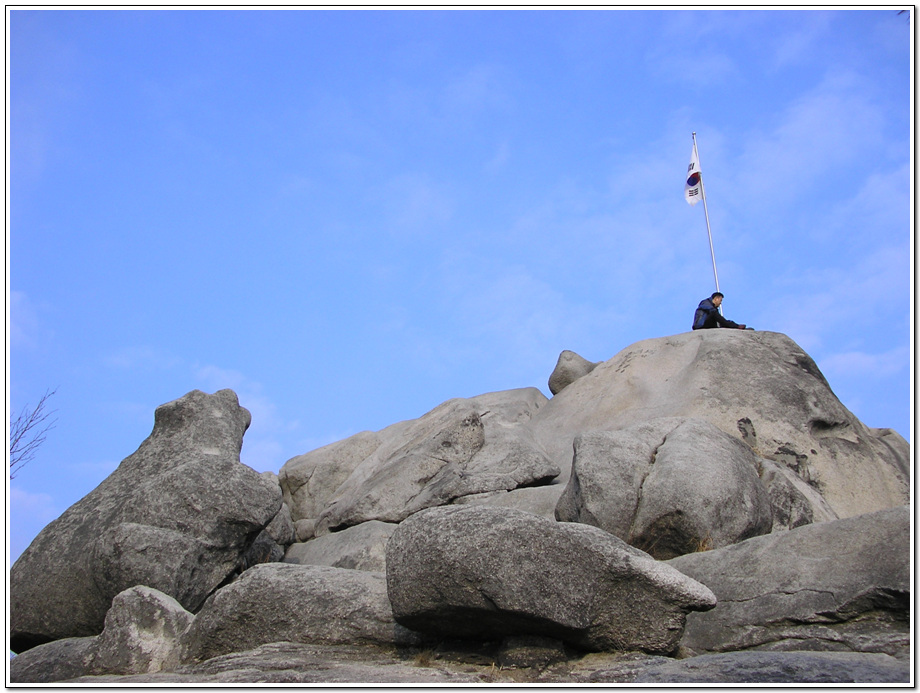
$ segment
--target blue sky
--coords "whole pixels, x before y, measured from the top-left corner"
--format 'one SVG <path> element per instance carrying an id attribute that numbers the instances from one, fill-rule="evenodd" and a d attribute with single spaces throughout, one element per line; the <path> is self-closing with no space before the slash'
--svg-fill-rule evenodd
<path id="1" fill-rule="evenodd" d="M 675 11 L 81 11 L 8 9 L 7 383 L 10 411 L 34 404 L 50 388 L 57 422 L 35 459 L 9 484 L 9 552 L 14 561 L 41 528 L 96 486 L 151 433 L 154 408 L 195 389 L 233 388 L 253 415 L 241 459 L 259 471 L 278 471 L 289 458 L 358 432 L 419 416 L 449 398 L 545 384 L 562 349 L 600 362 L 636 341 L 688 331 L 696 304 L 714 290 L 703 207 L 686 205 L 682 186 L 696 131 L 726 317 L 788 335 L 814 357 L 843 403 L 870 427 L 892 427 L 909 440 L 912 396 L 911 25 L 897 10 Z"/>

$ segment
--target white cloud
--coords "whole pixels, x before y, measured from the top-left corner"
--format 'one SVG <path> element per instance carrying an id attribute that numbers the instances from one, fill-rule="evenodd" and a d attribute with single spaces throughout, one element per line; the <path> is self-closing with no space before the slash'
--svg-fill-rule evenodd
<path id="1" fill-rule="evenodd" d="M 868 353 L 859 351 L 831 354 L 820 359 L 819 367 L 826 375 L 843 376 L 850 377 L 864 375 L 874 376 L 880 378 L 908 372 L 910 362 L 910 351 L 908 347 L 902 346 L 883 353 Z"/>

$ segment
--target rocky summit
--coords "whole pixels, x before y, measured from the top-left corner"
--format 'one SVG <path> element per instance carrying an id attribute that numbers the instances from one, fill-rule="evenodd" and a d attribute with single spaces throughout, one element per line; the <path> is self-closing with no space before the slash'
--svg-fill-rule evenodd
<path id="1" fill-rule="evenodd" d="M 9 577 L 10 683 L 173 684 L 271 683 L 346 684 L 834 683 L 912 683 L 910 621 L 910 446 L 892 429 L 869 429 L 841 404 L 813 360 L 787 336 L 778 333 L 716 329 L 642 341 L 597 364 L 565 350 L 548 379 L 551 400 L 535 387 L 449 400 L 419 418 L 360 434 L 290 459 L 276 473 L 256 473 L 238 459 L 250 415 L 232 391 L 192 392 L 155 410 L 153 433 L 108 478 L 44 529 L 11 568 Z"/>

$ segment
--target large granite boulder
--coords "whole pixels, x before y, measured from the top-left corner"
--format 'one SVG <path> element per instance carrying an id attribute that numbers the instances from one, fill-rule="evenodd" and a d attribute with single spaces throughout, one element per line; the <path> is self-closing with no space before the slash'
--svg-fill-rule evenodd
<path id="1" fill-rule="evenodd" d="M 209 395 L 197 390 L 157 408 L 152 434 L 100 485 L 43 529 L 10 570 L 10 647 L 17 652 L 53 639 L 94 635 L 102 631 L 107 612 L 116 594 L 136 585 L 146 585 L 173 597 L 186 609 L 194 613 L 212 591 L 239 570 L 241 558 L 257 535 L 270 523 L 282 507 L 281 489 L 238 460 L 243 436 L 251 418 L 230 389 Z"/>
<path id="2" fill-rule="evenodd" d="M 89 664 L 92 670 L 112 674 L 133 674 L 169 670 L 179 665 L 182 639 L 195 618 L 172 597 L 145 586 L 137 586 L 124 591 L 116 596 L 106 616 L 104 630 L 96 637 Z"/>
<path id="3" fill-rule="evenodd" d="M 568 482 L 573 442 L 579 434 L 597 430 L 620 430 L 662 417 L 699 418 L 744 441 L 759 456 L 786 466 L 824 498 L 834 514 L 843 518 L 908 503 L 910 467 L 907 446 L 883 430 L 869 429 L 841 404 L 812 359 L 797 344 L 783 334 L 762 331 L 702 330 L 634 343 L 567 386 L 534 414 L 528 425 L 538 443 L 561 468 L 560 483 Z"/>
<path id="4" fill-rule="evenodd" d="M 474 398 L 449 400 L 417 420 L 401 422 L 376 433 L 362 433 L 341 442 L 289 460 L 281 470 L 280 481 L 295 522 L 314 518 L 312 529 L 317 537 L 371 520 L 395 523 L 422 509 L 457 502 L 465 498 L 548 483 L 560 473 L 525 425 L 547 400 L 537 389 L 528 388 L 482 395 Z"/>
<path id="5" fill-rule="evenodd" d="M 575 439 L 572 472 L 556 511 L 557 520 L 595 525 L 660 559 L 668 559 L 685 553 L 729 545 L 771 531 L 773 520 L 770 496 L 759 476 L 757 460 L 751 450 L 739 440 L 724 433 L 710 423 L 697 419 L 658 419 L 618 431 L 585 433 Z"/>
<path id="6" fill-rule="evenodd" d="M 173 669 L 180 664 L 181 640 L 194 619 L 176 600 L 156 590 L 143 586 L 135 586 L 116 596 L 105 618 L 105 625 L 101 635 L 55 640 L 32 648 L 10 660 L 10 678 L 13 683 L 48 683 L 76 678 L 82 676 L 143 674 Z"/>
<path id="7" fill-rule="evenodd" d="M 197 615 L 186 636 L 183 647 L 183 659 L 187 662 L 201 661 L 220 655 L 248 650 L 264 644 L 283 641 L 290 642 L 339 644 L 343 643 L 412 644 L 418 641 L 418 636 L 395 622 L 388 597 L 384 573 L 336 568 L 326 566 L 274 563 L 256 566 L 242 574 L 239 579 L 215 592 Z"/>
<path id="8" fill-rule="evenodd" d="M 396 620 L 411 629 L 446 638 L 500 639 L 506 636 L 531 635 L 555 638 L 585 650 L 632 649 L 666 653 L 676 648 L 688 611 L 712 609 L 716 601 L 708 589 L 601 529 L 580 524 L 560 523 L 514 509 L 469 506 L 434 508 L 417 513 L 400 524 L 387 546 L 387 589 Z"/>
<path id="9" fill-rule="evenodd" d="M 753 538 L 738 544 L 708 552 L 683 555 L 667 563 L 711 588 L 718 598 L 718 607 L 705 614 L 691 614 L 681 644 L 691 652 L 700 653 L 753 649 L 791 650 L 796 649 L 877 652 L 906 657 L 910 646 L 910 510 L 905 506 L 856 517 L 804 526 L 789 531 Z"/>

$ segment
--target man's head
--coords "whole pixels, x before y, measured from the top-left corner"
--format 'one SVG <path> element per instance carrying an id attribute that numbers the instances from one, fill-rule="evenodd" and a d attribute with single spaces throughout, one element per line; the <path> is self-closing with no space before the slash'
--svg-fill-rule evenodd
<path id="1" fill-rule="evenodd" d="M 714 292 L 711 296 L 711 301 L 715 307 L 719 307 L 723 300 L 724 296 L 721 292 Z"/>

